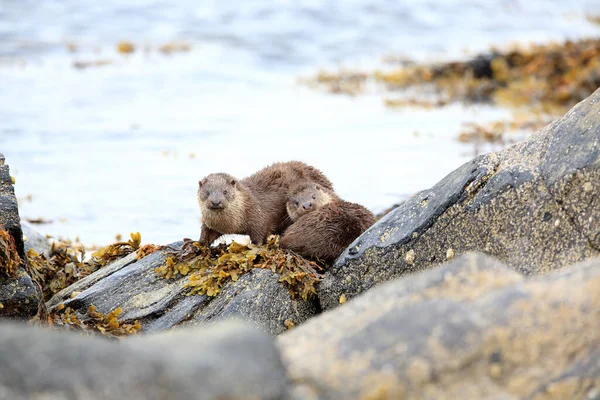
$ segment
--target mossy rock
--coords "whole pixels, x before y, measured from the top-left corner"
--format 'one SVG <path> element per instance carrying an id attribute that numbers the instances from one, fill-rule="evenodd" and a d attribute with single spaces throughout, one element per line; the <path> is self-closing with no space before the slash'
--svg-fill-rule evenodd
<path id="1" fill-rule="evenodd" d="M 293 398 L 304 399 L 361 398 L 368 399 L 588 399 L 597 398 L 600 385 L 600 258 L 592 259 L 573 267 L 541 276 L 525 276 L 479 252 L 462 255 L 447 265 L 387 282 L 279 337 L 277 342 L 290 376 Z"/>
<path id="2" fill-rule="evenodd" d="M 159 250 L 139 260 L 134 253 L 103 268 L 86 277 L 58 293 L 47 302 L 48 312 L 54 312 L 61 304 L 79 313 L 84 321 L 86 310 L 93 304 L 98 311 L 105 314 L 119 307 L 124 311 L 118 319 L 125 323 L 133 323 L 137 320 L 142 324 L 141 332 L 154 332 L 166 330 L 176 326 L 207 324 L 224 318 L 235 317 L 248 320 L 271 334 L 275 335 L 285 331 L 290 323 L 300 324 L 318 312 L 320 308 L 315 298 L 308 301 L 292 298 L 287 286 L 279 280 L 279 275 L 264 269 L 255 269 L 238 277 L 237 281 L 229 281 L 221 289 L 219 294 L 213 297 L 197 294 L 191 294 L 191 289 L 187 286 L 191 275 L 182 276 L 166 279 L 157 274 L 156 269 L 166 263 L 165 258 L 169 255 L 165 251 Z M 179 249 L 182 243 L 178 242 L 167 246 L 173 249 Z"/>
<path id="3" fill-rule="evenodd" d="M 0 228 L 6 231 L 9 235 L 20 260 L 20 264 L 14 273 L 7 273 L 5 265 L 0 265 L 0 317 L 6 317 L 20 319 L 28 319 L 37 313 L 41 295 L 28 274 L 27 269 L 22 230 L 20 223 L 17 200 L 15 196 L 8 165 L 4 165 L 4 156 L 0 155 Z"/>
<path id="4" fill-rule="evenodd" d="M 51 331 L 37 327 L 3 322 L 0 326 L 0 398 L 15 400 L 78 399 L 216 399 L 281 399 L 286 390 L 286 376 L 280 357 L 271 337 L 258 329 L 239 322 L 227 321 L 210 327 L 176 330 L 164 334 L 145 336 L 118 341 L 66 332 Z"/>
<path id="5" fill-rule="evenodd" d="M 389 213 L 363 234 L 344 252 L 327 272 L 318 289 L 321 305 L 326 309 L 338 306 L 341 294 L 349 299 L 380 283 L 402 275 L 430 268 L 466 251 L 480 251 L 494 256 L 525 275 L 545 273 L 600 254 L 600 89 L 564 116 L 524 141 L 497 153 L 491 153 L 475 158 L 448 175 L 431 189 L 420 192 Z"/>

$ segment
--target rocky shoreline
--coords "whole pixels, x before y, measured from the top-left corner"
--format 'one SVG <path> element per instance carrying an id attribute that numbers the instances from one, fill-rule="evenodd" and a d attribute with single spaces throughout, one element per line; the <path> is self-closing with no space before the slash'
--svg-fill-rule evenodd
<path id="1" fill-rule="evenodd" d="M 500 152 L 477 157 L 394 209 L 351 244 L 315 285 L 315 296 L 294 297 L 278 268 L 252 268 L 226 282 L 213 294 L 189 294 L 190 275 L 182 273 L 166 280 L 155 271 L 167 263 L 168 253 L 160 249 L 142 254 L 133 236 L 131 254 L 110 262 L 43 301 L 42 291 L 31 278 L 30 245 L 39 254 L 50 251 L 43 243 L 28 238 L 25 244 L 8 166 L 0 161 L 0 224 L 11 239 L 2 242 L 0 260 L 12 260 L 19 268 L 0 265 L 0 316 L 24 320 L 37 318 L 36 326 L 6 321 L 0 324 L 0 362 L 0 398 L 23 399 L 62 398 L 137 398 L 324 399 L 346 398 L 593 399 L 600 398 L 600 172 L 600 89 L 563 116 L 526 140 Z M 46 323 L 45 311 L 57 316 L 69 309 L 80 323 L 90 322 L 91 306 L 106 329 L 139 323 L 141 334 L 115 341 L 65 332 Z M 170 249 L 180 249 L 182 242 L 169 245 Z"/>

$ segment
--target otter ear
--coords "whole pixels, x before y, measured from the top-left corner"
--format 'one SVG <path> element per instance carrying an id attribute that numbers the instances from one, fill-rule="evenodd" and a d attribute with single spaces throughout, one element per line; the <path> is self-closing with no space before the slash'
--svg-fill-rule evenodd
<path id="1" fill-rule="evenodd" d="M 323 189 L 318 185 L 315 185 L 315 188 L 320 191 Z"/>
<path id="2" fill-rule="evenodd" d="M 199 188 L 200 187 L 202 187 L 203 183 L 201 179 L 200 181 L 198 181 Z"/>
<path id="3" fill-rule="evenodd" d="M 236 179 L 231 179 L 230 184 L 233 186 L 235 186 L 236 182 L 237 182 Z"/>

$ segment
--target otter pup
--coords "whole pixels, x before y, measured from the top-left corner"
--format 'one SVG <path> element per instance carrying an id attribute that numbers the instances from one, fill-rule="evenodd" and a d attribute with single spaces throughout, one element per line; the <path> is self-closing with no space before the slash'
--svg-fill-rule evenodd
<path id="1" fill-rule="evenodd" d="M 311 182 L 303 182 L 291 190 L 286 207 L 290 217 L 294 222 L 284 233 L 280 239 L 280 246 L 294 251 L 304 256 L 316 257 L 328 262 L 333 262 L 350 244 L 376 221 L 374 215 L 363 206 L 342 200 L 332 191 L 325 187 Z"/>
<path id="2" fill-rule="evenodd" d="M 217 173 L 211 174 L 199 181 L 198 200 L 202 214 L 202 227 L 199 242 L 204 245 L 209 245 L 223 234 L 248 234 L 253 243 L 261 245 L 270 234 L 281 233 L 291 222 L 287 216 L 286 205 L 290 188 L 298 182 L 303 181 L 315 182 L 328 189 L 332 190 L 332 184 L 326 176 L 319 170 L 302 162 L 296 161 L 290 161 L 273 164 L 241 180 L 225 173 Z"/>
<path id="3" fill-rule="evenodd" d="M 334 200 L 340 200 L 338 196 L 332 191 L 325 188 L 317 183 L 309 181 L 301 181 L 291 189 L 288 198 L 286 205 L 287 212 L 290 219 L 295 222 L 302 216 L 311 211 L 318 209 Z"/>

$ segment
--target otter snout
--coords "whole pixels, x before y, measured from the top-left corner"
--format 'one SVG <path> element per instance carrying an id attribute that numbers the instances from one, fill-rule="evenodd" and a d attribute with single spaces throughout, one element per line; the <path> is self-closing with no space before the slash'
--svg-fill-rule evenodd
<path id="1" fill-rule="evenodd" d="M 224 209 L 226 204 L 225 199 L 221 196 L 217 194 L 213 194 L 207 199 L 206 203 L 208 208 L 213 210 L 217 210 Z"/>
<path id="2" fill-rule="evenodd" d="M 307 211 L 312 209 L 312 202 L 304 202 L 302 206 L 304 210 L 308 210 Z"/>

